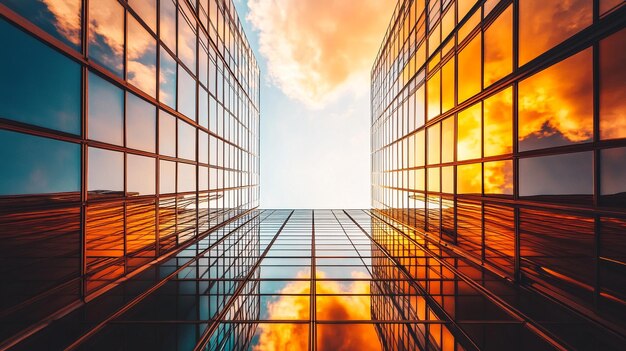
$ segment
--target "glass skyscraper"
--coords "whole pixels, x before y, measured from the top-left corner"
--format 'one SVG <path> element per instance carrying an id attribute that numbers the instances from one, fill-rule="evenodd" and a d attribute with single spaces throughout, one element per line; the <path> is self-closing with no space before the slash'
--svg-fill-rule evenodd
<path id="1" fill-rule="evenodd" d="M 530 330 L 567 348 L 604 349 L 611 338 L 603 333 L 624 336 L 626 308 L 626 240 L 626 69 L 626 8 L 623 1 L 583 0 L 556 2 L 538 0 L 498 1 L 405 0 L 398 3 L 371 73 L 372 127 L 371 137 L 372 205 L 376 212 L 398 225 L 411 238 L 433 244 L 448 274 L 457 272 L 485 288 L 485 293 L 533 326 Z M 573 311 L 599 328 L 578 328 L 576 321 L 568 328 L 555 327 L 546 315 L 548 302 Z M 484 332 L 483 348 L 500 332 L 459 325 L 466 334 Z M 478 266 L 482 271 L 470 275 L 455 261 L 459 258 Z M 511 282 L 507 288 L 483 282 L 489 274 Z M 436 300 L 449 314 L 446 297 Z M 417 277 L 431 283 L 427 273 Z M 524 299 L 512 291 L 524 291 Z"/>
<path id="2" fill-rule="evenodd" d="M 115 286 L 112 282 L 145 274 L 146 265 L 170 256 L 208 232 L 258 207 L 259 137 L 259 69 L 231 1 L 135 0 L 1 0 L 0 9 L 0 109 L 0 213 L 0 340 L 7 340 L 43 320 L 60 316 Z M 220 240 L 213 234 L 208 241 Z"/>

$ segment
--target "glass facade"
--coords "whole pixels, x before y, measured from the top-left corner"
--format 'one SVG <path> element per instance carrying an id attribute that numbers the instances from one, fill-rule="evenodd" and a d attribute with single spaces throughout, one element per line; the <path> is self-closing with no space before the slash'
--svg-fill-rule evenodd
<path id="1" fill-rule="evenodd" d="M 0 0 L 0 46 L 6 50 L 0 57 L 0 187 L 0 265 L 3 277 L 0 290 L 0 349 L 44 319 L 63 314 L 117 286 L 120 280 L 143 274 L 147 267 L 180 251 L 231 220 L 244 216 L 259 205 L 259 69 L 231 0 L 204 0 Z"/>
<path id="2" fill-rule="evenodd" d="M 526 290 L 537 296 L 555 301 L 623 338 L 625 334 L 626 297 L 624 288 L 614 288 L 624 282 L 626 262 L 623 249 L 606 247 L 625 241 L 614 233 L 626 234 L 626 201 L 624 149 L 626 145 L 625 84 L 626 7 L 623 1 L 581 0 L 555 3 L 535 0 L 399 0 L 371 73 L 372 127 L 371 141 L 372 207 L 377 214 L 399 224 L 412 239 L 447 248 L 480 266 L 483 271 L 471 280 L 482 284 L 489 293 L 528 318 L 532 332 L 558 341 L 565 348 L 602 349 L 614 346 L 602 345 L 604 336 L 573 335 L 574 327 L 562 331 L 547 324 L 533 306 L 513 303 L 508 291 L 484 284 L 484 274 L 497 274 L 511 281 L 511 289 Z M 472 339 L 472 333 L 483 331 L 484 339 L 475 343 L 481 348 L 489 348 L 490 337 L 495 341 L 503 330 L 460 324 L 458 328 Z M 466 268 L 448 266 L 448 253 L 438 252 L 447 273 Z M 457 307 L 446 308 L 446 299 L 434 297 L 445 313 L 459 313 Z"/>

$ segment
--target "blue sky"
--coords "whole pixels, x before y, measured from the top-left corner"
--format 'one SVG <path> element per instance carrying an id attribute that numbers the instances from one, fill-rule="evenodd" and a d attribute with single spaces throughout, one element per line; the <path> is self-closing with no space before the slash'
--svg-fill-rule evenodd
<path id="1" fill-rule="evenodd" d="M 351 2 L 315 1 L 300 1 L 234 0 L 248 39 L 254 51 L 261 70 L 261 208 L 370 208 L 370 129 L 369 74 L 395 1 L 365 0 L 356 16 Z M 373 14 L 376 19 L 364 27 L 360 18 L 371 18 Z M 388 12 L 388 16 L 380 16 L 381 7 Z"/>

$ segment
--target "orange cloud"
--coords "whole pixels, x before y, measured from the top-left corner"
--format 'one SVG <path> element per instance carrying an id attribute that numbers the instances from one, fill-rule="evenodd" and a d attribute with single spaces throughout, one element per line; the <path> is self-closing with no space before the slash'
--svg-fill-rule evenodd
<path id="1" fill-rule="evenodd" d="M 363 0 L 358 2 L 326 0 L 277 0 L 273 1 L 259 0 L 250 0 L 248 4 L 250 11 L 248 18 L 259 31 L 260 51 L 267 60 L 269 75 L 273 82 L 286 94 L 311 106 L 321 106 L 340 90 L 352 84 L 361 88 L 369 88 L 369 73 L 395 5 L 396 0 Z"/>
<path id="2" fill-rule="evenodd" d="M 63 0 L 41 0 L 47 7 L 50 12 L 54 15 L 55 19 L 54 26 L 60 33 L 72 43 L 76 45 L 80 45 L 81 39 L 80 33 L 81 31 L 81 1 Z"/>
<path id="3" fill-rule="evenodd" d="M 370 283 L 366 281 L 356 281 L 346 286 L 334 281 L 317 282 L 316 289 L 318 296 L 316 303 L 316 316 L 318 321 L 329 320 L 371 320 L 370 289 Z M 317 325 L 317 350 L 380 350 L 380 341 L 371 324 L 354 324 L 347 328 Z M 254 348 L 255 351 L 304 350 L 308 347 L 309 324 L 261 324 L 259 342 Z M 309 319 L 309 305 L 310 281 L 296 281 L 287 285 L 281 290 L 281 294 L 306 294 L 281 298 L 267 304 L 269 319 L 278 320 Z M 352 278 L 365 278 L 364 275 L 354 272 Z M 335 295 L 319 296 L 319 294 L 361 294 L 359 295 Z M 298 278 L 308 278 L 308 273 L 301 273 Z M 324 278 L 324 273 L 317 271 L 317 278 Z"/>

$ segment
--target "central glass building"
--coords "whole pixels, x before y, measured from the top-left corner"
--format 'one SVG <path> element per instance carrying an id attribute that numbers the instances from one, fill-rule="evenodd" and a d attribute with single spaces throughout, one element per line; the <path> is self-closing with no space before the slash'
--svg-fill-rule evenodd
<path id="1" fill-rule="evenodd" d="M 1 0 L 0 9 L 0 103 L 0 221 L 0 350 L 40 327 L 42 321 L 63 315 L 117 285 L 111 283 L 144 274 L 147 266 L 168 257 L 222 225 L 259 206 L 259 69 L 231 1 L 137 0 Z M 219 241 L 216 231 L 209 241 Z"/>

